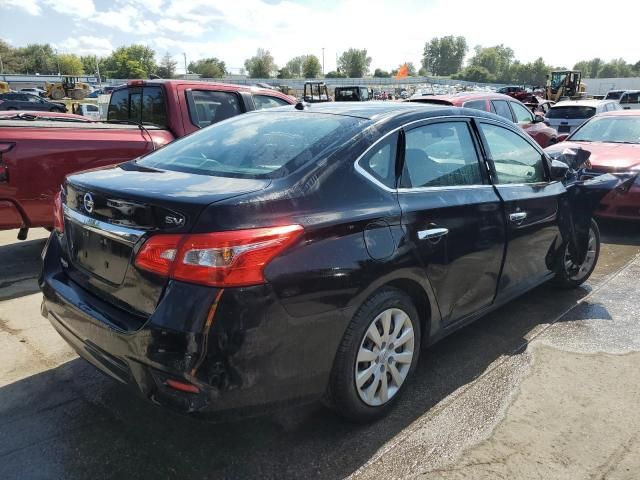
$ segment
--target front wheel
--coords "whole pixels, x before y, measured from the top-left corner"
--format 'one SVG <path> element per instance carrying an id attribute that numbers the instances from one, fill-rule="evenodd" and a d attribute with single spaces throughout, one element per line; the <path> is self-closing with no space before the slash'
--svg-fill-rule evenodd
<path id="1" fill-rule="evenodd" d="M 575 288 L 579 286 L 587 280 L 595 269 L 599 257 L 600 249 L 600 235 L 599 228 L 595 220 L 592 219 L 590 224 L 587 251 L 584 261 L 579 264 L 573 261 L 570 251 L 569 245 L 566 246 L 563 254 L 560 259 L 559 268 L 554 281 L 560 286 L 566 288 Z"/>
<path id="2" fill-rule="evenodd" d="M 362 305 L 349 324 L 335 358 L 327 395 L 328 404 L 339 414 L 353 421 L 365 422 L 374 420 L 384 415 L 396 400 L 415 368 L 418 360 L 420 344 L 420 325 L 417 312 L 410 297 L 403 292 L 394 288 L 384 288 L 375 293 Z"/>

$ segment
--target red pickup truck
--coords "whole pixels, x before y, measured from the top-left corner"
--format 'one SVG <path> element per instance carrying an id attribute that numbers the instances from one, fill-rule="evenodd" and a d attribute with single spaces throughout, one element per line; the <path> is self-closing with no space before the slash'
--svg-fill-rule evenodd
<path id="1" fill-rule="evenodd" d="M 111 95 L 106 122 L 72 122 L 60 120 L 7 117 L 0 117 L 0 230 L 20 228 L 19 238 L 24 240 L 30 227 L 53 227 L 52 209 L 53 199 L 66 175 L 78 171 L 128 161 L 206 126 L 248 111 L 296 103 L 295 99 L 274 90 L 244 86 L 180 80 L 136 80 L 115 89 Z"/>

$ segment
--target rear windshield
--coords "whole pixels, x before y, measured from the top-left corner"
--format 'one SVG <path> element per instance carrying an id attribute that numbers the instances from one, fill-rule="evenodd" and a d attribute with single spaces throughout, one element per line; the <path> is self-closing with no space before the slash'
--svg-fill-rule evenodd
<path id="1" fill-rule="evenodd" d="M 624 92 L 622 91 L 612 91 L 607 93 L 605 99 L 608 100 L 619 100 Z"/>
<path id="2" fill-rule="evenodd" d="M 610 117 L 606 116 L 604 117 L 596 117 L 587 123 L 570 137 L 571 140 L 578 141 L 600 142 L 621 143 L 632 143 L 636 144 L 640 143 L 640 116 Z"/>
<path id="3" fill-rule="evenodd" d="M 175 171 L 207 175 L 246 178 L 273 178 L 283 176 L 305 164 L 327 157 L 358 133 L 368 121 L 351 117 L 304 112 L 278 111 L 271 110 L 241 115 L 213 125 L 174 142 L 142 159 L 140 164 L 150 167 Z"/>
<path id="4" fill-rule="evenodd" d="M 546 118 L 569 119 L 583 119 L 592 117 L 596 111 L 596 107 L 582 106 L 565 106 L 561 107 L 552 107 L 546 115 Z"/>
<path id="5" fill-rule="evenodd" d="M 162 127 L 167 127 L 167 116 L 163 93 L 161 87 L 157 86 L 149 86 L 143 88 L 137 87 L 133 87 L 116 90 L 111 96 L 108 111 L 107 120 L 113 122 L 121 122 L 126 123 L 131 122 L 148 125 L 156 125 Z"/>

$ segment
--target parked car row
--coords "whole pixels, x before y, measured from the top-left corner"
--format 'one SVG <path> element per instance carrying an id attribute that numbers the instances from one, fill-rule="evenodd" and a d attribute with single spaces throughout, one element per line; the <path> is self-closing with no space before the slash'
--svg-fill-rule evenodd
<path id="1" fill-rule="evenodd" d="M 34 94 L 17 92 L 10 92 L 6 93 L 0 94 L 0 111 L 5 110 L 26 110 L 35 111 L 66 112 L 68 107 L 62 102 L 53 102 Z"/>

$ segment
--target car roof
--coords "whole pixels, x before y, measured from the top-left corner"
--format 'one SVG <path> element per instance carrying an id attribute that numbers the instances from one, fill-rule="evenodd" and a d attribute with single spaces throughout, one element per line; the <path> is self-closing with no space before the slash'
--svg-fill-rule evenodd
<path id="1" fill-rule="evenodd" d="M 284 98 L 289 97 L 278 90 L 248 85 L 231 84 L 225 83 L 200 80 L 163 79 L 153 79 L 151 80 L 130 80 L 126 83 L 114 87 L 114 90 L 118 90 L 122 88 L 149 85 L 162 85 L 175 86 L 182 85 L 191 86 L 195 88 L 202 85 L 214 86 L 218 86 L 237 91 L 252 92 L 254 93 L 267 94 Z"/>
<path id="2" fill-rule="evenodd" d="M 640 116 L 640 110 L 614 110 L 616 111 L 611 111 L 602 113 L 598 115 L 598 117 L 603 116 Z"/>
<path id="3" fill-rule="evenodd" d="M 610 100 L 602 100 L 588 99 L 586 100 L 567 100 L 561 101 L 555 104 L 552 108 L 571 106 L 587 106 L 596 107 L 603 104 L 608 103 L 618 103 L 617 101 L 609 99 Z"/>
<path id="4" fill-rule="evenodd" d="M 417 102 L 324 102 L 322 103 L 306 104 L 305 110 L 312 113 L 321 113 L 356 117 L 376 121 L 384 118 L 387 119 L 412 114 L 422 114 L 422 118 L 459 115 L 468 116 L 478 116 L 501 120 L 503 122 L 509 124 L 505 119 L 494 114 L 474 109 L 456 107 L 448 105 L 428 104 Z M 294 107 L 285 106 L 262 111 L 289 110 Z"/>

